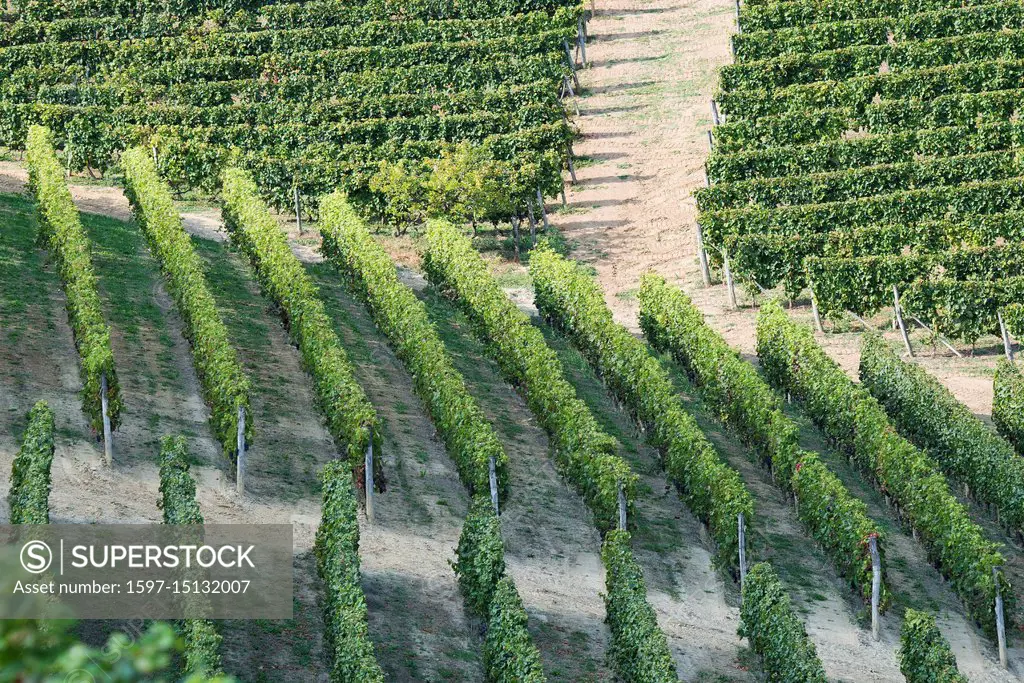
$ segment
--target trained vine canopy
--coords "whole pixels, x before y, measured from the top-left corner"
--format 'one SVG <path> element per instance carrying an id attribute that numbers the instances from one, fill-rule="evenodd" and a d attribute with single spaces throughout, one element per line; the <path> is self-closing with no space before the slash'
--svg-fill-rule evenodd
<path id="1" fill-rule="evenodd" d="M 515 192 L 512 214 L 534 200 L 537 190 L 552 196 L 561 188 L 560 172 L 575 133 L 558 98 L 558 87 L 571 72 L 565 46 L 576 41 L 582 7 L 576 0 L 379 1 L 364 3 L 339 0 L 281 3 L 258 0 L 64 0 L 54 3 L 18 0 L 8 22 L 0 22 L 0 143 L 16 149 L 24 146 L 27 127 L 35 122 L 48 124 L 72 171 L 117 170 L 123 150 L 138 145 L 156 151 L 156 166 L 176 191 L 216 192 L 231 149 L 239 149 L 232 162 L 251 171 L 264 197 L 279 209 L 295 210 L 294 190 L 311 212 L 320 196 L 340 187 L 374 207 L 370 178 L 382 160 L 438 158 L 448 146 L 467 140 L 483 145 L 494 159 L 505 161 L 503 183 Z M 511 144 L 491 138 L 520 137 Z M 552 131 L 535 134 L 544 125 Z"/>
<path id="2" fill-rule="evenodd" d="M 791 299 L 810 289 L 822 313 L 836 315 L 849 311 L 863 316 L 893 305 L 892 285 L 908 293 L 901 303 L 907 312 L 949 337 L 969 342 L 997 331 L 996 311 L 1021 299 L 1015 279 L 1021 264 L 1006 261 L 1007 268 L 994 268 L 969 249 L 988 246 L 1009 254 L 1021 245 L 1019 196 L 1024 175 L 1015 151 L 1023 138 L 1016 113 L 1024 103 L 1024 13 L 1018 3 L 872 0 L 770 1 L 744 2 L 738 11 L 742 31 L 732 39 L 736 62 L 722 69 L 716 103 L 725 120 L 713 130 L 713 150 L 706 163 L 710 186 L 696 191 L 700 224 L 713 261 L 720 262 L 722 249 L 729 255 L 732 272 L 753 289 L 783 286 Z M 974 229 L 983 225 L 1000 226 L 1002 235 Z M 975 260 L 964 272 L 965 255 Z"/>

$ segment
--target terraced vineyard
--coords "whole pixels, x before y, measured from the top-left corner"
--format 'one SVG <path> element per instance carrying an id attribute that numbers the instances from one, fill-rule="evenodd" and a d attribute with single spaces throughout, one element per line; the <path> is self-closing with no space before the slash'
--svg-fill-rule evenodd
<path id="1" fill-rule="evenodd" d="M 1021 301 L 1022 171 L 1017 157 L 1024 14 L 1017 2 L 762 2 L 744 2 L 738 14 L 742 31 L 732 38 L 736 62 L 722 68 L 717 105 L 725 120 L 713 130 L 713 150 L 706 163 L 710 186 L 696 193 L 705 240 L 715 261 L 727 253 L 733 270 L 754 289 L 783 286 L 791 299 L 810 289 L 822 314 L 840 316 L 845 310 L 865 316 L 894 305 L 894 285 L 904 311 L 948 337 L 972 343 L 984 335 L 1001 333 L 997 313 Z"/>
<path id="2" fill-rule="evenodd" d="M 415 161 L 440 154 L 447 144 L 468 140 L 481 146 L 491 157 L 508 162 L 505 182 L 512 184 L 515 210 L 542 193 L 555 195 L 573 133 L 558 102 L 559 87 L 570 71 L 566 47 L 577 42 L 581 9 L 573 1 L 545 0 L 514 7 L 492 0 L 446 5 L 388 2 L 356 4 L 342 0 L 284 3 L 256 1 L 166 4 L 126 0 L 115 2 L 25 3 L 1 24 L 0 145 L 22 149 L 30 122 L 50 126 L 68 168 L 101 172 L 116 166 L 121 150 L 140 144 L 153 151 L 160 171 L 178 191 L 215 188 L 230 149 L 256 178 L 264 194 L 278 208 L 295 208 L 295 193 L 310 202 L 337 187 L 363 194 L 380 161 Z"/>
<path id="3" fill-rule="evenodd" d="M 1013 358 L 1001 361 L 990 385 L 993 418 L 962 403 L 955 385 L 875 331 L 859 338 L 858 373 L 835 350 L 847 337 L 816 332 L 767 290 L 779 287 L 837 321 L 844 311 L 868 317 L 892 305 L 951 339 L 972 342 L 1024 322 L 1023 170 L 1017 157 L 1024 8 L 1018 3 L 867 0 L 696 1 L 625 0 L 622 7 L 562 0 L 58 0 L 13 0 L 0 15 L 0 462 L 1 522 L 23 524 L 287 524 L 293 529 L 291 619 L 218 619 L 189 597 L 187 618 L 168 622 L 0 620 L 0 680 L 104 680 L 567 683 L 709 681 L 1010 681 L 1021 677 L 1024 567 L 1024 380 Z M 756 293 L 753 306 L 710 306 L 694 252 L 665 254 L 692 227 L 673 212 L 671 236 L 646 211 L 674 202 L 661 174 L 701 172 L 701 145 L 671 147 L 681 131 L 703 145 L 702 123 L 679 104 L 708 97 L 719 82 L 706 185 L 695 194 L 704 245 L 728 281 L 734 273 Z M 741 31 L 730 38 L 734 61 L 723 66 L 726 22 L 735 9 Z M 622 200 L 619 186 L 649 188 L 659 190 Z M 715 34 L 718 56 L 691 33 Z"/>

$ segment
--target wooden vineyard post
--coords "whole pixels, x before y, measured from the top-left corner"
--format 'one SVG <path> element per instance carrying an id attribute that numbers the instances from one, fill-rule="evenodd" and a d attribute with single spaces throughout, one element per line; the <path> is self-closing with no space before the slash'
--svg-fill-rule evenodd
<path id="1" fill-rule="evenodd" d="M 571 146 L 568 150 L 567 158 L 568 162 L 568 169 L 570 172 L 571 179 L 574 184 L 578 182 L 575 169 L 573 158 L 573 152 Z"/>
<path id="2" fill-rule="evenodd" d="M 563 180 L 561 191 L 561 202 L 563 207 L 567 207 L 567 199 L 565 189 L 565 184 Z"/>
<path id="3" fill-rule="evenodd" d="M 511 220 L 513 228 L 514 251 L 516 264 L 520 262 L 520 227 L 521 219 L 514 215 Z"/>
<path id="4" fill-rule="evenodd" d="M 738 308 L 735 286 L 729 263 L 727 251 L 723 248 L 722 252 L 723 258 L 723 269 L 725 277 L 730 308 L 734 309 L 734 310 Z"/>
<path id="5" fill-rule="evenodd" d="M 498 490 L 495 459 L 492 455 L 489 459 L 489 487 L 492 504 L 496 515 L 499 514 L 499 507 Z"/>
<path id="6" fill-rule="evenodd" d="M 703 239 L 703 230 L 701 225 L 697 222 L 696 227 L 696 236 L 698 253 L 700 264 L 703 283 L 705 287 L 711 287 L 711 278 L 708 258 Z"/>
<path id="7" fill-rule="evenodd" d="M 66 165 L 67 167 L 67 177 L 70 178 L 72 173 L 71 167 L 73 158 L 72 153 L 72 148 L 70 134 L 67 143 Z"/>
<path id="8" fill-rule="evenodd" d="M 536 234 L 537 225 L 536 222 L 533 205 L 532 201 L 527 201 L 528 219 L 529 217 L 530 226 L 531 242 L 533 246 L 536 246 L 537 239 Z"/>
<path id="9" fill-rule="evenodd" d="M 241 496 L 245 491 L 246 463 L 246 443 L 245 439 L 246 423 L 246 415 L 244 406 L 238 406 L 237 433 L 237 448 L 236 471 L 236 493 Z"/>
<path id="10" fill-rule="evenodd" d="M 943 345 L 959 358 L 964 357 L 945 337 L 940 334 L 938 334 L 930 327 L 914 315 L 910 318 L 931 334 L 936 336 Z"/>
<path id="11" fill-rule="evenodd" d="M 1000 328 L 1005 354 L 1007 359 L 1012 362 L 1014 359 L 1012 344 L 1007 327 L 1003 318 L 1001 311 L 997 310 L 997 316 Z"/>
<path id="12" fill-rule="evenodd" d="M 365 470 L 365 498 L 366 502 L 365 507 L 366 515 L 368 522 L 372 523 L 374 520 L 374 475 L 373 471 L 374 461 L 372 434 L 371 438 L 365 453 L 365 460 L 364 464 Z"/>
<path id="13" fill-rule="evenodd" d="M 112 446 L 112 431 L 109 410 L 107 375 L 106 377 L 105 371 L 101 376 L 101 403 L 103 434 L 104 450 L 104 459 L 107 466 L 112 466 L 113 457 Z"/>
<path id="14" fill-rule="evenodd" d="M 571 82 L 569 78 L 566 78 L 563 83 L 563 90 L 567 90 L 569 94 L 573 99 L 572 100 L 574 107 L 575 112 L 578 117 L 580 115 L 580 111 L 576 95 Z M 564 111 L 562 116 L 565 116 Z"/>
<path id="15" fill-rule="evenodd" d="M 578 90 L 580 87 L 580 82 L 576 70 L 575 60 L 569 47 L 567 40 L 563 40 L 564 47 L 568 62 L 570 67 L 572 80 Z"/>
<path id="16" fill-rule="evenodd" d="M 737 34 L 742 34 L 742 29 L 740 21 L 740 0 L 735 0 L 735 16 L 736 20 Z"/>
<path id="17" fill-rule="evenodd" d="M 537 192 L 537 202 L 540 209 L 541 215 L 545 230 L 549 230 L 550 226 L 548 217 L 542 192 L 538 187 Z"/>
<path id="18" fill-rule="evenodd" d="M 301 217 L 301 208 L 299 190 L 297 184 L 293 189 L 294 204 L 295 208 L 296 222 L 298 233 L 301 237 L 303 234 L 303 229 Z"/>
<path id="19" fill-rule="evenodd" d="M 812 310 L 816 331 L 823 334 L 824 331 L 819 311 L 817 305 L 815 296 L 812 289 L 811 294 L 811 302 Z"/>
<path id="20" fill-rule="evenodd" d="M 583 65 L 586 67 L 588 62 L 586 52 L 586 39 L 583 19 L 581 16 L 578 21 L 578 35 L 577 40 L 580 50 Z"/>
<path id="21" fill-rule="evenodd" d="M 154 143 L 151 147 L 152 154 L 154 166 L 158 166 L 158 155 L 157 148 L 155 144 Z"/>
<path id="22" fill-rule="evenodd" d="M 1001 594 L 999 581 L 1000 567 L 992 567 L 995 591 L 995 613 L 1000 664 L 1003 668 L 1007 668 L 1007 655 L 1003 601 Z"/>
<path id="23" fill-rule="evenodd" d="M 908 353 L 912 358 L 914 354 L 910 341 L 908 333 L 903 319 L 897 286 L 894 284 L 892 288 L 894 297 L 894 314 L 904 343 Z"/>
<path id="24" fill-rule="evenodd" d="M 709 152 L 712 152 L 714 147 L 713 139 L 713 135 L 711 130 L 707 130 L 707 139 L 709 148 Z"/>
<path id="25" fill-rule="evenodd" d="M 744 586 L 747 569 L 745 543 L 745 520 L 744 515 L 741 511 L 738 515 L 738 542 L 739 562 L 740 580 L 741 594 Z"/>
<path id="26" fill-rule="evenodd" d="M 618 500 L 618 526 L 619 530 L 627 530 L 627 502 L 621 481 L 620 483 L 619 481 L 617 494 Z"/>
<path id="27" fill-rule="evenodd" d="M 869 536 L 869 548 L 872 560 L 872 588 L 871 609 L 872 631 L 873 637 L 876 641 L 880 639 L 880 618 L 879 614 L 880 610 L 881 588 L 881 563 L 877 545 L 877 537 L 874 533 Z"/>
<path id="28" fill-rule="evenodd" d="M 711 108 L 712 118 L 713 125 L 717 126 L 720 124 L 720 120 L 719 111 L 715 100 L 711 100 L 710 104 Z"/>

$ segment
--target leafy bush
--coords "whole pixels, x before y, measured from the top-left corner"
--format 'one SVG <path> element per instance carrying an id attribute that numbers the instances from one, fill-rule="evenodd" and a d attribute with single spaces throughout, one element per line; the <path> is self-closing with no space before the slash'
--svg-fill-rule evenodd
<path id="1" fill-rule="evenodd" d="M 0 619 L 0 680 L 69 681 L 76 677 L 113 683 L 137 683 L 141 681 L 163 681 L 178 680 L 182 683 L 231 683 L 236 679 L 222 675 L 211 676 L 191 675 L 179 679 L 167 674 L 182 646 L 172 627 L 166 622 L 156 621 L 148 625 L 147 630 L 133 638 L 121 632 L 112 633 L 100 649 L 79 641 L 73 633 L 75 622 L 67 620 Z M 12 571 L 10 575 L 12 587 L 15 575 Z"/>
<path id="2" fill-rule="evenodd" d="M 322 517 L 316 533 L 314 548 L 319 576 L 324 586 L 323 606 L 325 629 L 325 644 L 331 663 L 330 680 L 334 683 L 384 683 L 384 674 L 374 657 L 372 643 L 368 635 L 367 608 L 360 577 L 358 548 L 359 536 L 356 501 L 352 487 L 348 464 L 339 460 L 327 464 L 322 473 L 323 489 Z"/>
<path id="3" fill-rule="evenodd" d="M 867 544 L 868 537 L 882 538 L 881 530 L 867 517 L 865 504 L 852 496 L 843 484 L 814 453 L 801 451 L 798 444 L 798 427 L 783 414 L 780 400 L 752 366 L 741 358 L 720 335 L 705 323 L 703 315 L 681 289 L 669 286 L 661 276 L 647 274 L 642 279 L 639 295 L 641 328 L 654 349 L 669 353 L 678 360 L 701 389 L 704 399 L 726 425 L 734 431 L 762 464 L 770 466 L 775 480 L 799 501 L 799 516 L 816 540 L 827 552 L 840 574 L 845 577 L 865 600 L 870 600 L 872 592 L 872 563 Z M 883 580 L 882 607 L 886 605 L 889 596 Z M 880 540 L 878 544 L 881 553 L 885 544 Z"/>
<path id="4" fill-rule="evenodd" d="M 964 602 L 970 615 L 991 635 L 995 628 L 993 604 L 998 579 L 1005 602 L 1015 600 L 1001 571 L 994 579 L 993 568 L 1005 564 L 998 545 L 988 540 L 953 494 L 934 461 L 895 432 L 882 407 L 865 389 L 854 384 L 816 342 L 810 329 L 792 322 L 777 301 L 771 301 L 762 307 L 757 326 L 757 351 L 768 382 L 803 402 L 806 411 L 827 436 L 848 454 L 867 476 L 871 477 L 893 502 L 902 518 L 915 530 L 929 557 Z"/>
<path id="5" fill-rule="evenodd" d="M 560 470 L 583 497 L 594 516 L 598 528 L 604 532 L 616 527 L 618 519 L 618 486 L 622 484 L 627 500 L 632 500 L 636 477 L 626 462 L 614 453 L 615 441 L 600 429 L 595 418 L 567 380 L 557 355 L 546 343 L 542 334 L 506 295 L 489 272 L 486 264 L 467 239 L 459 234 L 451 224 L 435 221 L 428 224 L 427 243 L 424 265 L 429 280 L 444 291 L 451 292 L 472 321 L 479 336 L 488 342 L 488 351 L 493 356 L 506 380 L 519 388 L 532 412 L 551 437 Z"/>
<path id="6" fill-rule="evenodd" d="M 90 253 L 90 244 L 66 183 L 62 166 L 56 157 L 50 132 L 45 127 L 33 126 L 29 129 L 26 156 L 29 172 L 29 186 L 35 196 L 39 218 L 41 241 L 48 245 L 64 288 L 69 321 L 81 360 L 83 409 L 89 418 L 94 431 L 101 432 L 103 427 L 101 398 L 102 376 L 106 375 L 109 416 L 113 430 L 119 425 L 122 404 L 110 341 L 110 330 L 104 320 Z"/>
<path id="7" fill-rule="evenodd" d="M 304 366 L 312 375 L 318 405 L 326 418 L 328 429 L 340 449 L 346 453 L 351 468 L 356 469 L 364 465 L 364 453 L 371 442 L 379 453 L 381 442 L 377 415 L 354 375 L 354 369 L 339 341 L 311 279 L 290 249 L 286 237 L 267 207 L 260 199 L 255 183 L 246 172 L 230 167 L 223 175 L 223 213 L 225 224 L 233 239 L 249 257 L 262 290 L 279 306 L 285 323 L 302 356 Z"/>
<path id="8" fill-rule="evenodd" d="M 8 499 L 10 507 L 10 524 L 49 524 L 49 507 L 48 500 L 51 487 L 51 466 L 54 453 L 54 414 L 45 401 L 38 401 L 28 414 L 29 423 L 22 440 L 22 445 L 13 462 Z"/>
<path id="9" fill-rule="evenodd" d="M 647 429 L 648 441 L 663 452 L 666 472 L 682 491 L 684 499 L 693 513 L 708 526 L 718 547 L 718 561 L 729 566 L 738 566 L 738 542 L 737 515 L 743 513 L 749 525 L 754 526 L 753 500 L 737 472 L 725 464 L 690 414 L 686 412 L 668 374 L 644 344 L 623 327 L 615 323 L 596 282 L 576 264 L 566 260 L 548 248 L 540 247 L 531 254 L 530 271 L 533 277 L 536 304 L 540 313 L 567 333 L 614 395 L 629 407 L 637 422 Z"/>
<path id="10" fill-rule="evenodd" d="M 126 194 L 132 205 L 133 213 L 168 281 L 169 289 L 184 323 L 184 335 L 190 342 L 195 369 L 206 400 L 211 407 L 211 421 L 214 432 L 227 455 L 234 455 L 237 450 L 238 407 L 246 410 L 246 442 L 251 444 L 254 420 L 249 401 L 250 386 L 206 282 L 201 261 L 184 229 L 182 220 L 173 203 L 169 188 L 159 177 L 150 154 L 142 148 L 135 148 L 122 155 L 122 164 Z"/>
<path id="11" fill-rule="evenodd" d="M 189 473 L 187 444 L 183 436 L 165 436 L 161 440 L 160 463 L 160 491 L 162 496 L 157 506 L 163 509 L 164 524 L 202 525 L 204 520 L 195 497 L 197 485 Z M 220 673 L 221 669 L 220 649 L 222 638 L 213 622 L 207 619 L 184 619 L 175 624 L 185 642 L 184 656 L 186 673 L 212 675 Z M 184 599 L 201 600 L 200 595 L 190 595 Z"/>
<path id="12" fill-rule="evenodd" d="M 929 453 L 948 476 L 969 486 L 970 495 L 981 503 L 995 506 L 1000 523 L 1019 533 L 1024 532 L 1024 459 L 1017 457 L 1011 446 L 987 427 L 937 380 L 918 365 L 902 361 L 896 351 L 878 335 L 868 335 L 863 342 L 860 361 L 860 376 L 862 383 L 885 408 L 899 431 L 912 442 Z"/>
<path id="13" fill-rule="evenodd" d="M 741 618 L 739 634 L 748 638 L 753 650 L 761 659 L 769 681 L 784 681 L 788 683 L 825 683 L 826 679 L 823 667 L 801 621 L 794 613 L 789 598 L 770 564 L 763 562 L 752 566 L 746 577 L 740 614 Z"/>
<path id="14" fill-rule="evenodd" d="M 613 635 L 609 655 L 619 676 L 629 683 L 677 682 L 678 676 L 665 634 L 658 625 L 655 612 L 646 599 L 647 591 L 642 570 L 635 560 L 630 545 L 630 533 L 614 529 L 607 534 L 602 549 L 602 559 L 605 566 L 607 591 L 605 598 L 607 621 Z"/>
<path id="15" fill-rule="evenodd" d="M 967 683 L 967 677 L 958 672 L 955 657 L 950 649 L 949 644 L 936 626 L 933 615 L 912 609 L 907 609 L 902 626 L 898 656 L 901 671 L 908 683 Z"/>
<path id="16" fill-rule="evenodd" d="M 1024 378 L 1016 365 L 1002 358 L 997 367 L 994 382 L 994 392 L 992 417 L 1000 433 L 1014 445 L 1018 454 L 1024 454 Z"/>

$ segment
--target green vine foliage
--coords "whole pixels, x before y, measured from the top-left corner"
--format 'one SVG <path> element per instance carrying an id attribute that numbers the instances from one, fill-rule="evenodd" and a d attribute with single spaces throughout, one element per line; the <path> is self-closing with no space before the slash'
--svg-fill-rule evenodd
<path id="1" fill-rule="evenodd" d="M 366 303 L 377 326 L 386 336 L 413 378 L 416 391 L 427 406 L 436 427 L 458 467 L 460 477 L 472 495 L 487 493 L 489 489 L 489 461 L 494 459 L 501 500 L 508 494 L 508 458 L 493 429 L 467 388 L 464 379 L 455 367 L 435 327 L 430 320 L 425 306 L 408 287 L 400 282 L 393 262 L 384 249 L 373 238 L 364 222 L 340 192 L 321 200 L 319 228 L 323 239 L 321 251 L 347 278 L 349 285 Z"/>
<path id="2" fill-rule="evenodd" d="M 75 621 L 64 620 L 3 619 L 0 625 L 0 680 L 67 681 L 76 677 L 104 681 L 108 683 L 137 683 L 141 681 L 178 681 L 182 683 L 234 683 L 236 679 L 222 675 L 213 676 L 189 675 L 177 678 L 172 669 L 182 648 L 181 639 L 169 623 L 162 621 L 153 621 L 142 634 L 131 637 L 121 632 L 112 632 L 101 648 L 81 642 L 75 634 Z M 7 591 L 14 586 L 15 574 L 0 576 L 1 590 Z"/>
<path id="3" fill-rule="evenodd" d="M 478 616 L 486 617 L 490 614 L 491 603 L 498 582 L 505 574 L 504 548 L 501 536 L 500 522 L 489 497 L 478 495 L 473 498 L 456 550 L 456 560 L 453 564 L 468 610 Z"/>
<path id="4" fill-rule="evenodd" d="M 658 625 L 655 612 L 647 600 L 647 591 L 642 570 L 632 554 L 630 532 L 615 529 L 606 535 L 602 550 L 602 558 L 606 571 L 607 592 L 605 598 L 607 621 L 613 635 L 609 655 L 619 676 L 628 683 L 665 683 L 678 681 L 677 671 L 664 633 Z"/>
<path id="5" fill-rule="evenodd" d="M 786 391 L 801 402 L 809 415 L 829 438 L 847 453 L 857 465 L 883 489 L 907 524 L 915 530 L 931 561 L 950 582 L 974 619 L 991 635 L 995 633 L 994 604 L 997 580 L 1006 604 L 1015 600 L 1002 571 L 992 572 L 1005 563 L 998 545 L 990 541 L 953 494 L 935 462 L 896 432 L 881 405 L 863 388 L 853 383 L 816 342 L 810 329 L 791 321 L 777 301 L 770 301 L 763 306 L 757 323 L 757 352 L 766 377 L 777 389 Z"/>
<path id="6" fill-rule="evenodd" d="M 484 664 L 490 683 L 542 683 L 546 681 L 539 652 L 532 642 L 527 626 L 527 615 L 521 599 L 511 579 L 507 576 L 499 579 L 492 597 L 487 632 L 484 643 Z"/>
<path id="7" fill-rule="evenodd" d="M 1011 303 L 1004 308 L 1002 312 L 1005 324 L 1009 333 L 1018 338 L 1024 338 L 1024 303 Z"/>
<path id="8" fill-rule="evenodd" d="M 995 372 L 992 418 L 1000 434 L 1013 444 L 1018 454 L 1024 454 L 1024 377 L 1016 365 L 1007 360 L 1001 359 Z"/>
<path id="9" fill-rule="evenodd" d="M 253 174 L 265 196 L 277 209 L 292 208 L 292 189 L 298 188 L 308 210 L 315 213 L 317 197 L 338 188 L 372 199 L 367 180 L 379 161 L 435 159 L 442 147 L 464 141 L 485 145 L 496 161 L 511 162 L 506 178 L 516 197 L 515 213 L 541 189 L 547 195 L 558 191 L 563 157 L 575 134 L 556 95 L 558 85 L 569 72 L 563 45 L 574 40 L 583 5 L 574 1 L 450 3 L 381 3 L 377 6 L 332 0 L 264 6 L 254 3 L 233 3 L 230 12 L 208 3 L 185 10 L 172 4 L 95 2 L 88 11 L 49 8 L 17 14 L 0 29 L 0 141 L 10 147 L 21 148 L 28 124 L 44 122 L 63 143 L 71 170 L 117 169 L 121 150 L 136 145 L 158 148 L 160 173 L 179 191 L 215 192 L 230 149 L 237 147 L 245 153 L 237 161 Z M 381 112 L 380 98 L 427 99 L 432 95 L 439 107 L 413 112 Z M 533 85 L 527 101 L 495 107 L 499 89 Z M 332 119 L 308 120 L 299 104 L 324 101 L 330 109 L 341 100 Z M 492 108 L 451 107 L 467 91 L 486 93 Z M 127 22 L 120 13 L 131 3 L 147 9 Z M 490 13 L 483 8 L 503 8 L 504 12 Z M 406 157 L 395 156 L 405 144 Z"/>
<path id="10" fill-rule="evenodd" d="M 263 292 L 277 304 L 294 343 L 298 346 L 305 367 L 312 376 L 318 405 L 326 418 L 329 431 L 354 470 L 363 466 L 365 451 L 372 441 L 376 452 L 380 450 L 381 440 L 377 415 L 354 375 L 354 369 L 342 347 L 311 279 L 290 249 L 285 235 L 259 195 L 256 185 L 247 173 L 230 167 L 223 175 L 223 213 L 225 224 L 235 242 L 249 258 Z"/>
<path id="11" fill-rule="evenodd" d="M 770 467 L 777 484 L 797 498 L 800 517 L 814 538 L 827 552 L 837 570 L 867 602 L 872 598 L 872 564 L 867 540 L 873 536 L 878 540 L 879 553 L 884 555 L 882 532 L 867 515 L 864 503 L 852 496 L 843 484 L 814 453 L 803 451 L 798 446 L 799 428 L 782 411 L 781 401 L 750 364 L 743 360 L 720 335 L 707 325 L 701 312 L 681 289 L 669 286 L 662 277 L 647 273 L 642 279 L 639 294 L 641 328 L 654 349 L 671 354 L 685 369 L 692 380 L 701 388 L 704 399 L 726 426 L 733 430 L 762 464 Z M 883 573 L 882 608 L 890 600 Z"/>
<path id="12" fill-rule="evenodd" d="M 951 650 L 948 642 L 936 626 L 935 619 L 931 614 L 912 609 L 907 609 L 902 626 L 898 656 L 901 671 L 908 683 L 967 683 L 968 679 L 958 671 L 955 657 Z"/>
<path id="13" fill-rule="evenodd" d="M 1024 301 L 1024 275 L 983 280 L 966 280 L 943 277 L 914 281 L 901 296 L 901 304 L 907 312 L 928 321 L 936 331 L 950 338 L 973 343 L 986 334 L 999 335 L 998 311 L 1016 302 Z"/>
<path id="14" fill-rule="evenodd" d="M 54 414 L 45 401 L 38 401 L 28 414 L 29 423 L 22 440 L 22 444 L 13 462 L 8 499 L 10 510 L 10 524 L 49 524 L 49 507 L 48 500 L 51 487 L 51 466 L 54 453 Z"/>
<path id="15" fill-rule="evenodd" d="M 430 221 L 428 225 L 424 266 L 430 282 L 443 291 L 451 294 L 472 321 L 477 334 L 488 343 L 488 351 L 496 361 L 505 379 L 519 389 L 534 415 L 552 438 L 556 459 L 561 472 L 584 499 L 594 516 L 595 523 L 602 532 L 615 528 L 618 520 L 618 487 L 621 482 L 628 501 L 632 500 L 637 477 L 624 460 L 615 454 L 616 441 L 601 429 L 593 415 L 568 381 L 557 355 L 546 343 L 542 334 L 505 294 L 472 244 L 451 225 L 441 221 Z"/>
<path id="16" fill-rule="evenodd" d="M 122 159 L 126 195 L 131 203 L 134 217 L 146 236 L 150 249 L 160 264 L 184 324 L 184 334 L 191 344 L 193 361 L 204 396 L 211 409 L 211 421 L 214 433 L 228 456 L 235 456 L 237 449 L 238 409 L 244 407 L 246 414 L 246 443 L 252 443 L 254 421 L 249 399 L 250 386 L 206 282 L 201 261 L 184 229 L 181 217 L 174 206 L 169 188 L 158 176 L 153 160 L 145 149 L 137 148 L 127 151 Z"/>
<path id="17" fill-rule="evenodd" d="M 663 452 L 666 471 L 678 485 L 688 506 L 708 527 L 718 547 L 718 561 L 729 568 L 738 566 L 738 542 L 737 515 L 743 513 L 749 525 L 754 526 L 753 500 L 738 473 L 724 462 L 691 415 L 686 412 L 666 371 L 643 343 L 614 321 L 596 281 L 577 265 L 543 246 L 531 253 L 530 270 L 534 284 L 536 305 L 541 314 L 564 331 L 581 351 L 615 396 L 630 408 L 637 422 L 645 427 L 649 442 Z"/>
<path id="18" fill-rule="evenodd" d="M 29 130 L 26 156 L 29 172 L 29 186 L 35 197 L 40 227 L 40 240 L 49 247 L 63 285 L 69 321 L 80 357 L 83 380 L 83 409 L 89 418 L 93 431 L 100 432 L 103 427 L 101 399 L 102 377 L 106 374 L 109 415 L 112 429 L 119 425 L 122 403 L 110 340 L 110 331 L 103 317 L 96 276 L 92 265 L 90 244 L 66 183 L 64 170 L 56 156 L 51 135 L 46 128 L 34 126 Z"/>
<path id="19" fill-rule="evenodd" d="M 912 442 L 929 453 L 951 479 L 964 483 L 976 501 L 995 507 L 997 517 L 1003 525 L 1019 534 L 1024 533 L 1024 460 L 1017 456 L 1010 444 L 987 427 L 939 381 L 918 365 L 901 360 L 896 350 L 879 336 L 872 334 L 864 338 L 860 360 L 860 378 L 863 385 L 885 408 L 898 430 Z"/>
<path id="20" fill-rule="evenodd" d="M 359 527 L 357 517 L 357 506 L 348 463 L 340 460 L 329 463 L 322 472 L 323 490 L 322 517 L 316 533 L 314 548 L 318 573 L 324 587 L 323 607 L 325 628 L 325 644 L 331 664 L 330 679 L 333 683 L 384 683 L 385 675 L 374 657 L 373 646 L 368 634 L 368 615 L 365 597 L 361 585 L 358 548 L 359 540 Z"/>
<path id="21" fill-rule="evenodd" d="M 161 499 L 159 505 L 163 512 L 164 523 L 178 525 L 202 525 L 204 521 L 196 497 L 196 484 L 189 472 L 189 457 L 186 439 L 181 436 L 166 436 L 161 439 L 160 461 L 159 462 Z"/>
<path id="22" fill-rule="evenodd" d="M 739 634 L 749 639 L 753 651 L 761 658 L 768 680 L 793 683 L 825 683 L 826 679 L 823 666 L 817 655 L 815 647 L 809 638 L 803 624 L 794 612 L 789 598 L 770 564 L 763 562 L 752 566 L 746 577 L 740 614 L 741 620 Z"/>
<path id="23" fill-rule="evenodd" d="M 575 0 L 473 0 L 466 2 L 438 2 L 430 0 L 374 0 L 356 5 L 354 14 L 345 14 L 344 10 L 354 8 L 350 0 L 317 0 L 307 3 L 272 3 L 260 0 L 16 0 L 15 6 L 26 19 L 48 21 L 109 16 L 134 19 L 139 15 L 158 14 L 167 20 L 171 18 L 197 16 L 205 19 L 210 15 L 227 17 L 234 21 L 262 24 L 267 21 L 284 21 L 290 18 L 312 15 L 318 25 L 326 26 L 335 23 L 339 12 L 355 21 L 381 20 L 400 18 L 442 19 L 457 18 L 482 18 L 495 15 L 542 10 L 552 11 L 558 8 L 575 6 Z"/>
<path id="24" fill-rule="evenodd" d="M 189 472 L 187 441 L 181 436 L 166 436 L 161 439 L 159 465 L 161 498 L 157 505 L 163 510 L 164 524 L 202 525 L 204 521 L 196 497 L 196 484 Z M 186 619 L 178 622 L 176 626 L 185 641 L 184 658 L 184 668 L 187 673 L 205 676 L 214 676 L 222 673 L 220 650 L 222 638 L 213 622 L 207 619 Z"/>

